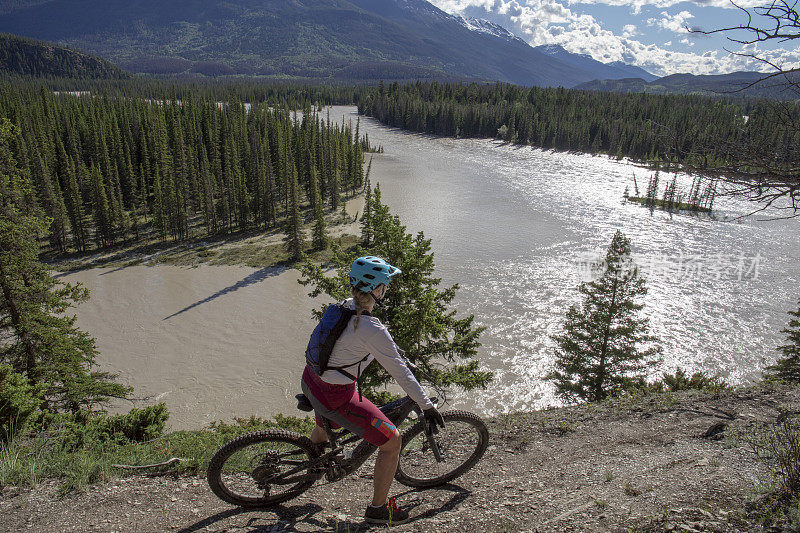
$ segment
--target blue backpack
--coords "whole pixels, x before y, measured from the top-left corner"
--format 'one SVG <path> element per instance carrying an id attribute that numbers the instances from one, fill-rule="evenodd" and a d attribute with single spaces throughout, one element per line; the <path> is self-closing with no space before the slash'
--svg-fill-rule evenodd
<path id="1" fill-rule="evenodd" d="M 325 311 L 320 321 L 313 331 L 306 350 L 306 361 L 320 377 L 327 370 L 335 370 L 352 379 L 357 382 L 358 378 L 344 369 L 348 367 L 329 367 L 328 362 L 333 349 L 336 342 L 346 328 L 351 318 L 357 313 L 342 303 L 330 305 Z M 370 355 L 369 354 L 356 364 L 360 364 Z M 369 316 L 369 312 L 365 311 L 361 314 Z"/>

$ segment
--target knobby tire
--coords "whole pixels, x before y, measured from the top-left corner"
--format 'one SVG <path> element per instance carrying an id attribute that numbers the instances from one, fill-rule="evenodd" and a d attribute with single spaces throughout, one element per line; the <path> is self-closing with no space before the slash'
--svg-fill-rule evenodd
<path id="1" fill-rule="evenodd" d="M 227 486 L 222 477 L 229 475 L 223 470 L 227 462 L 235 453 L 246 449 L 250 446 L 269 445 L 279 449 L 283 447 L 300 452 L 296 461 L 308 462 L 317 457 L 318 453 L 308 437 L 289 431 L 277 429 L 269 429 L 240 436 L 224 445 L 211 459 L 207 472 L 207 479 L 212 492 L 222 500 L 237 506 L 248 508 L 265 508 L 292 499 L 309 489 L 322 474 L 309 472 L 304 477 L 302 471 L 297 474 L 302 478 L 293 486 L 279 494 L 256 497 L 238 493 Z M 242 479 L 246 479 L 247 472 L 237 473 Z M 286 466 L 283 470 L 288 470 L 293 466 Z"/>
<path id="2" fill-rule="evenodd" d="M 414 451 L 406 448 L 413 442 L 417 446 L 423 443 L 414 439 L 425 439 L 425 421 L 421 420 L 402 434 L 403 441 L 398 469 L 394 479 L 407 486 L 417 488 L 429 488 L 439 486 L 447 483 L 469 471 L 482 457 L 488 446 L 489 434 L 485 424 L 477 415 L 463 411 L 447 411 L 442 414 L 446 427 L 440 431 L 440 435 L 433 435 L 437 442 L 441 441 L 447 454 L 446 448 L 448 437 L 457 438 L 459 430 L 467 430 L 474 433 L 475 442 L 467 444 L 467 454 L 462 458 L 457 459 L 450 470 L 433 477 L 425 477 L 419 476 L 412 472 L 408 463 L 413 455 L 435 461 L 431 450 L 424 451 L 424 447 Z M 407 466 L 404 470 L 404 454 L 407 459 Z"/>

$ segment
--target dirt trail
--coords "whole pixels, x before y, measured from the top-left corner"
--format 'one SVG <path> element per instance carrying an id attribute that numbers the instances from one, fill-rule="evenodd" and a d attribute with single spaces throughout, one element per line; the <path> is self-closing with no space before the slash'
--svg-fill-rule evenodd
<path id="1" fill-rule="evenodd" d="M 793 388 L 749 388 L 716 396 L 691 392 L 611 405 L 570 407 L 497 418 L 490 421 L 491 445 L 480 465 L 451 485 L 422 492 L 411 491 L 396 483 L 393 488 L 398 500 L 412 511 L 413 522 L 393 529 L 400 531 L 592 531 L 623 530 L 646 531 L 728 531 L 759 530 L 759 526 L 745 514 L 746 503 L 757 497 L 756 488 L 768 472 L 729 436 L 715 440 L 701 436 L 719 423 L 742 427 L 752 420 L 775 420 L 779 407 L 800 408 L 800 392 Z M 44 483 L 33 489 L 4 488 L 0 502 L 0 531 L 103 531 L 136 532 L 167 531 L 325 531 L 358 532 L 372 529 L 360 519 L 371 491 L 370 467 L 364 465 L 359 474 L 334 484 L 319 484 L 300 497 L 274 509 L 255 512 L 233 508 L 215 498 L 201 477 L 125 478 L 59 499 L 55 482 Z"/>

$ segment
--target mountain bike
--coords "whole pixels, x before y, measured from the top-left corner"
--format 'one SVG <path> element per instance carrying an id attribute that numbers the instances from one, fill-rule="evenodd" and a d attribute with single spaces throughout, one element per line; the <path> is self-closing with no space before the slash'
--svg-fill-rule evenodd
<path id="1" fill-rule="evenodd" d="M 326 419 L 322 425 L 330 438 L 328 444 L 316 445 L 305 435 L 281 429 L 268 429 L 240 436 L 224 445 L 212 458 L 207 473 L 208 482 L 214 494 L 228 503 L 247 508 L 264 508 L 292 499 L 312 487 L 316 481 L 324 477 L 330 482 L 335 482 L 354 472 L 378 449 L 364 440 L 354 446 L 361 438 L 344 429 L 334 431 Z M 488 445 L 489 435 L 486 425 L 477 415 L 468 412 L 455 410 L 441 412 L 447 426 L 437 433 L 426 423 L 421 409 L 407 396 L 381 406 L 381 411 L 398 427 L 415 411 L 418 420 L 403 432 L 399 465 L 394 479 L 412 488 L 429 488 L 446 484 L 469 470 L 481 459 Z M 299 393 L 296 397 L 300 411 L 311 412 L 313 408 L 305 395 Z"/>

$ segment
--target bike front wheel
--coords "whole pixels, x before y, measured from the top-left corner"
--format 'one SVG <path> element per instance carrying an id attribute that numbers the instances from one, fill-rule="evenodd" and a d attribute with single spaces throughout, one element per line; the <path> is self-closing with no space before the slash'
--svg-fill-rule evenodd
<path id="1" fill-rule="evenodd" d="M 211 459 L 207 473 L 208 483 L 214 494 L 228 503 L 247 508 L 263 508 L 294 498 L 312 486 L 320 476 L 320 472 L 312 467 L 311 462 L 318 455 L 309 438 L 299 434 L 277 429 L 256 432 L 241 436 L 224 445 Z"/>
<path id="2" fill-rule="evenodd" d="M 429 488 L 445 484 L 467 472 L 479 461 L 488 447 L 489 437 L 488 429 L 480 418 L 472 413 L 461 411 L 448 411 L 441 414 L 446 424 L 433 437 L 439 453 L 435 454 L 426 434 L 424 420 L 420 420 L 403 434 L 403 441 L 398 468 L 395 479 L 404 485 L 417 488 Z"/>

